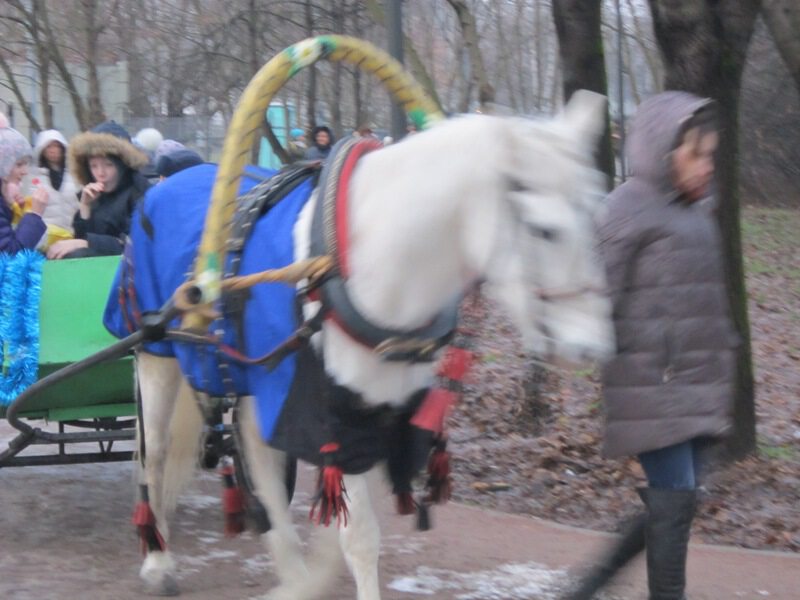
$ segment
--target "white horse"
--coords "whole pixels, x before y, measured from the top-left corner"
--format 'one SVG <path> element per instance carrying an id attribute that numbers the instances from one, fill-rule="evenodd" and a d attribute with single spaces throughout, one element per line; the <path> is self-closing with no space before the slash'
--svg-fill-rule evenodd
<path id="1" fill-rule="evenodd" d="M 408 330 L 426 325 L 442 308 L 477 281 L 485 281 L 483 289 L 499 301 L 519 328 L 528 349 L 545 359 L 581 363 L 606 358 L 613 347 L 609 302 L 603 294 L 604 281 L 595 250 L 592 220 L 604 190 L 602 176 L 592 167 L 592 151 L 604 121 L 605 99 L 593 94 L 578 92 L 562 114 L 550 121 L 473 115 L 450 120 L 361 159 L 351 183 L 349 214 L 350 244 L 348 290 L 357 308 L 372 322 L 388 328 Z M 168 538 L 167 520 L 197 461 L 202 422 L 194 397 L 175 360 L 139 352 L 136 370 L 142 399 L 147 458 L 144 479 L 149 487 L 150 501 L 163 537 Z M 263 443 L 255 419 L 253 398 L 242 398 L 240 408 L 243 447 L 256 495 L 267 509 L 272 528 L 265 536 L 281 583 L 268 597 L 295 600 L 323 597 L 334 569 L 305 567 L 300 540 L 291 522 L 284 480 L 285 454 Z M 337 383 L 361 394 L 368 405 L 401 405 L 415 392 L 432 384 L 435 364 L 382 361 L 373 351 L 350 338 L 336 323 L 327 320 L 313 341 L 316 349 L 324 355 L 326 370 Z M 357 600 L 380 600 L 378 561 L 380 536 L 367 475 L 344 475 L 350 519 L 338 529 L 338 543 L 357 584 Z M 139 574 L 155 593 L 176 593 L 173 562 L 168 551 L 148 553 Z M 294 231 L 297 260 L 308 256 L 313 197 L 303 210 Z M 330 533 L 316 537 L 329 547 L 320 556 L 338 555 L 336 527 Z"/>

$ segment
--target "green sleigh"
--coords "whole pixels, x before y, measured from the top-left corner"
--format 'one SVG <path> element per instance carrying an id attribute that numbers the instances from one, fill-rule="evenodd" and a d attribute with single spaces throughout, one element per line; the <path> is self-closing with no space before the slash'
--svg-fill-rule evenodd
<path id="1" fill-rule="evenodd" d="M 8 417 L 10 423 L 21 431 L 0 454 L 0 467 L 130 460 L 133 451 L 113 447 L 114 442 L 132 440 L 135 436 L 136 405 L 134 395 L 133 356 L 125 355 L 98 364 L 44 388 L 31 398 L 19 397 L 6 406 L 0 405 L 0 417 Z M 45 262 L 42 268 L 41 295 L 39 310 L 39 341 L 38 380 L 111 346 L 116 341 L 105 329 L 102 323 L 102 314 L 120 258 L 116 256 Z M 33 447 L 50 446 L 45 451 L 31 453 Z"/>

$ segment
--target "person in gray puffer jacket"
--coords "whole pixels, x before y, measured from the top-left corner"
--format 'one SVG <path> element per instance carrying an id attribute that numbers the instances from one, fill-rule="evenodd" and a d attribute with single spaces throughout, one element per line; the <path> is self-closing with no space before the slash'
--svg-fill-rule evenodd
<path id="1" fill-rule="evenodd" d="M 617 340 L 617 355 L 603 367 L 606 426 L 604 454 L 610 457 L 637 455 L 649 484 L 639 492 L 647 510 L 627 524 L 620 539 L 568 597 L 572 600 L 587 600 L 636 554 L 646 549 L 650 600 L 682 600 L 685 596 L 685 567 L 690 528 L 694 516 L 701 454 L 711 439 L 724 437 L 732 428 L 736 336 L 730 316 L 720 238 L 710 193 L 714 172 L 714 155 L 718 141 L 712 101 L 674 90 L 651 97 L 639 107 L 632 125 L 627 151 L 632 177 L 611 194 L 599 223 L 600 244 L 605 263 Z"/>

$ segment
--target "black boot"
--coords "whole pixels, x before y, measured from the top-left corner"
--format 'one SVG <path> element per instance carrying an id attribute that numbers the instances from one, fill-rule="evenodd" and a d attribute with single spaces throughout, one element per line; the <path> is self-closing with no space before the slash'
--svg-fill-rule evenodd
<path id="1" fill-rule="evenodd" d="M 686 561 L 691 525 L 695 513 L 696 501 L 696 490 L 678 490 L 647 488 L 641 491 L 642 498 L 647 506 L 648 517 L 645 531 L 649 596 L 650 600 L 685 600 Z"/>
<path id="2" fill-rule="evenodd" d="M 600 559 L 598 565 L 592 567 L 590 571 L 580 580 L 577 587 L 573 588 L 563 596 L 561 600 L 590 600 L 603 587 L 609 582 L 614 575 L 645 548 L 645 536 L 646 514 L 641 513 L 626 523 L 621 532 L 621 537 L 612 544 Z"/>

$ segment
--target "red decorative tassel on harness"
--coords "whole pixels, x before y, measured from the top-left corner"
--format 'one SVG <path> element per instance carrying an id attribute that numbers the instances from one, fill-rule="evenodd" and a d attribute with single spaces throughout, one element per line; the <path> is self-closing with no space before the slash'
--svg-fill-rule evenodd
<path id="1" fill-rule="evenodd" d="M 224 532 L 226 537 L 234 537 L 241 533 L 245 530 L 245 519 L 244 496 L 240 487 L 236 484 L 235 477 L 235 472 L 232 465 L 227 465 L 221 469 L 221 473 L 223 480 L 223 492 Z"/>
<path id="2" fill-rule="evenodd" d="M 136 526 L 137 532 L 140 542 L 140 550 L 143 556 L 149 551 L 157 550 L 162 552 L 166 550 L 166 544 L 162 536 L 156 526 L 156 520 L 149 502 L 147 487 L 143 485 L 140 488 L 141 500 L 135 505 L 132 517 L 132 523 Z"/>
<path id="3" fill-rule="evenodd" d="M 330 525 L 331 519 L 335 516 L 338 526 L 346 526 L 349 513 L 346 502 L 346 491 L 343 480 L 343 472 L 340 466 L 334 464 L 334 455 L 339 450 L 339 446 L 336 442 L 323 445 L 320 451 L 323 457 L 323 465 L 320 470 L 318 482 L 318 490 L 309 513 L 309 518 L 318 525 L 322 524 L 326 526 Z"/>
<path id="4" fill-rule="evenodd" d="M 401 492 L 396 494 L 396 503 L 397 513 L 401 515 L 408 515 L 416 513 L 416 504 L 414 500 L 412 492 L 405 491 L 407 492 Z"/>
<path id="5" fill-rule="evenodd" d="M 428 466 L 428 478 L 426 486 L 428 493 L 426 497 L 426 501 L 432 503 L 445 503 L 450 499 L 452 490 L 452 481 L 450 475 L 449 455 L 446 450 L 446 441 L 443 437 L 437 440 L 434 451 L 430 455 Z"/>
<path id="6" fill-rule="evenodd" d="M 437 374 L 437 385 L 431 388 L 410 422 L 414 426 L 439 434 L 443 432 L 446 419 L 453 407 L 460 397 L 462 382 L 469 370 L 473 357 L 472 352 L 463 347 L 449 346 L 446 351 Z"/>
<path id="7" fill-rule="evenodd" d="M 433 433 L 434 439 L 434 447 L 429 457 L 426 487 L 427 492 L 421 506 L 432 503 L 444 503 L 450 499 L 452 489 L 449 456 L 446 450 L 446 437 L 444 433 L 446 420 L 455 404 L 460 398 L 463 387 L 463 382 L 472 364 L 473 354 L 470 349 L 472 334 L 462 329 L 457 332 L 457 340 L 446 350 L 438 371 L 436 384 L 428 393 L 410 421 L 411 425 Z M 398 508 L 405 507 L 398 497 Z"/>

